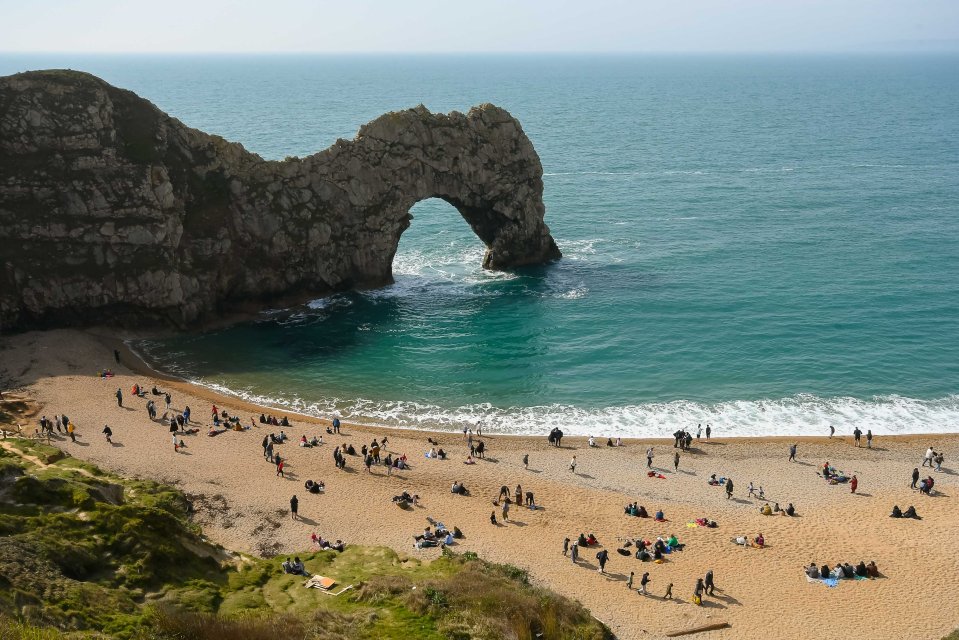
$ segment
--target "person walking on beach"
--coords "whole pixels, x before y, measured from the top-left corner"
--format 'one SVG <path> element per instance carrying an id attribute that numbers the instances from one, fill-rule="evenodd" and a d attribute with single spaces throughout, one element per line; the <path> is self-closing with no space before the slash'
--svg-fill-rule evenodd
<path id="1" fill-rule="evenodd" d="M 833 438 L 835 431 L 835 429 L 833 425 L 830 425 L 829 427 L 830 433 L 829 437 L 830 439 Z"/>
<path id="2" fill-rule="evenodd" d="M 298 499 L 296 495 L 293 495 L 290 500 L 291 520 L 298 520 Z"/>
<path id="3" fill-rule="evenodd" d="M 704 584 L 704 594 L 712 596 L 715 588 L 714 581 L 714 575 L 712 570 L 710 568 L 705 575 Z"/>
<path id="4" fill-rule="evenodd" d="M 695 586 L 694 590 L 693 603 L 697 605 L 702 605 L 702 597 L 704 590 L 703 578 L 699 578 Z"/>
<path id="5" fill-rule="evenodd" d="M 653 449 L 653 447 L 649 447 L 647 450 L 646 454 L 647 460 L 647 468 L 652 468 L 652 462 L 654 454 Z"/>
<path id="6" fill-rule="evenodd" d="M 632 590 L 633 587 L 634 573 L 635 572 L 631 571 L 628 578 L 626 585 L 628 590 Z"/>
<path id="7" fill-rule="evenodd" d="M 707 424 L 705 432 L 706 436 L 706 439 L 707 443 L 710 439 L 711 435 L 711 425 Z"/>
<path id="8" fill-rule="evenodd" d="M 503 521 L 508 521 L 508 514 L 510 507 L 510 498 L 507 496 L 504 500 L 502 506 L 502 511 L 501 513 Z"/>
<path id="9" fill-rule="evenodd" d="M 528 469 L 529 456 L 528 454 L 524 454 L 523 459 L 524 469 Z"/>
<path id="10" fill-rule="evenodd" d="M 118 406 L 118 407 L 122 407 L 122 393 L 121 388 L 118 387 L 115 394 L 117 400 Z"/>
<path id="11" fill-rule="evenodd" d="M 578 562 L 578 544 L 573 544 L 570 550 L 570 557 L 573 564 L 576 565 Z"/>
<path id="12" fill-rule="evenodd" d="M 867 432 L 866 436 L 867 442 L 867 448 L 871 448 L 873 437 L 873 435 L 870 428 Z"/>
<path id="13" fill-rule="evenodd" d="M 666 591 L 664 595 L 664 599 L 669 599 L 669 600 L 673 599 L 672 590 L 673 584 L 671 581 L 667 586 L 667 587 Z"/>
<path id="14" fill-rule="evenodd" d="M 926 454 L 921 466 L 925 467 L 928 464 L 931 468 L 933 465 L 933 460 L 935 456 L 935 450 L 930 446 L 927 450 Z"/>
<path id="15" fill-rule="evenodd" d="M 857 489 L 858 484 L 858 480 L 856 475 L 854 474 L 851 479 L 850 481 L 851 493 L 855 494 Z"/>
<path id="16" fill-rule="evenodd" d="M 72 422 L 68 422 L 67 427 L 67 431 L 72 442 L 76 442 L 75 426 Z"/>
<path id="17" fill-rule="evenodd" d="M 570 463 L 569 468 L 571 472 L 575 473 L 576 470 L 577 460 L 575 455 L 573 455 L 571 460 Z"/>
<path id="18" fill-rule="evenodd" d="M 106 437 L 106 441 L 110 444 L 112 444 L 112 432 L 111 428 L 107 425 L 105 425 L 102 431 L 102 432 Z"/>
<path id="19" fill-rule="evenodd" d="M 674 453 L 674 471 L 678 472 L 678 468 L 680 459 L 680 455 L 678 451 Z"/>
<path id="20" fill-rule="evenodd" d="M 176 434 L 174 433 L 172 436 L 175 454 L 179 452 L 179 446 Z"/>
<path id="21" fill-rule="evenodd" d="M 697 430 L 696 439 L 698 442 L 701 438 L 702 430 L 702 426 L 703 425 L 699 424 Z"/>
<path id="22" fill-rule="evenodd" d="M 857 447 L 861 447 L 861 439 L 862 431 L 857 426 L 853 432 L 855 445 Z"/>
<path id="23" fill-rule="evenodd" d="M 608 560 L 608 550 L 604 549 L 596 554 L 596 556 L 599 564 L 598 573 L 605 573 L 605 566 Z"/>
<path id="24" fill-rule="evenodd" d="M 731 498 L 733 491 L 734 487 L 733 482 L 730 477 L 726 482 L 725 489 L 726 487 L 726 492 L 727 500 Z"/>
<path id="25" fill-rule="evenodd" d="M 788 461 L 795 462 L 798 445 L 795 443 L 790 446 L 789 452 L 789 456 Z"/>
<path id="26" fill-rule="evenodd" d="M 754 497 L 755 492 L 753 483 L 754 482 L 750 481 L 747 487 L 747 497 L 750 498 Z"/>
<path id="27" fill-rule="evenodd" d="M 649 577 L 649 572 L 644 572 L 640 582 L 640 588 L 639 592 L 643 595 L 648 595 L 647 586 L 651 580 Z"/>
<path id="28" fill-rule="evenodd" d="M 332 421 L 332 426 L 334 435 L 335 434 L 339 434 L 340 432 L 340 421 L 338 417 L 334 417 Z"/>
<path id="29" fill-rule="evenodd" d="M 276 476 L 285 478 L 285 474 L 284 470 L 285 462 L 279 455 L 275 456 L 276 464 Z"/>
<path id="30" fill-rule="evenodd" d="M 571 538 L 568 537 L 564 538 L 563 547 L 563 553 L 564 557 L 567 556 L 568 550 L 569 552 L 570 539 Z"/>

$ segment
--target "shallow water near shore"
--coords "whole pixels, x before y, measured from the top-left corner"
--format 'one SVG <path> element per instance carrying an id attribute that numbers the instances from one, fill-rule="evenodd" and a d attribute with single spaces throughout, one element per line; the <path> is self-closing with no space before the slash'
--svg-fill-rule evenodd
<path id="1" fill-rule="evenodd" d="M 959 413 L 959 104 L 959 59 L 955 56 L 597 57 L 321 57 L 72 57 L 3 55 L 0 73 L 54 66 L 85 69 L 144 96 L 188 124 L 236 141 L 270 159 L 319 151 L 382 112 L 423 103 L 435 111 L 462 110 L 490 100 L 518 117 L 543 159 L 547 220 L 565 257 L 554 265 L 506 274 L 481 270 L 482 245 L 452 207 L 434 199 L 417 204 L 393 266 L 397 284 L 380 290 L 338 294 L 296 309 L 267 311 L 258 320 L 217 331 L 134 343 L 156 366 L 218 389 L 302 412 L 411 427 L 459 429 L 468 424 L 506 433 L 541 433 L 554 425 L 576 434 L 667 435 L 678 427 L 709 423 L 722 435 L 825 434 L 830 423 L 843 433 L 857 425 L 879 434 L 955 431 Z"/>

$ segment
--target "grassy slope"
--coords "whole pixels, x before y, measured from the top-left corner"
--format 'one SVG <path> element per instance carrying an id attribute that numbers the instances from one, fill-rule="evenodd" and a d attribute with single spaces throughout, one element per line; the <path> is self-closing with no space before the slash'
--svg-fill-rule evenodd
<path id="1" fill-rule="evenodd" d="M 354 589 L 336 597 L 302 587 L 303 578 L 285 575 L 277 569 L 280 562 L 236 556 L 229 562 L 219 562 L 229 555 L 209 546 L 187 519 L 187 502 L 179 492 L 156 483 L 122 479 L 36 443 L 16 439 L 16 449 L 43 462 L 36 464 L 0 448 L 0 617 L 0 640 L 97 635 L 119 638 L 248 638 L 401 639 L 534 638 L 598 639 L 611 637 L 581 606 L 542 589 L 530 587 L 522 570 L 483 562 L 470 554 L 447 554 L 428 565 L 384 548 L 353 547 L 341 554 L 326 552 L 300 554 L 310 572 L 335 578 L 340 586 L 355 585 Z"/>

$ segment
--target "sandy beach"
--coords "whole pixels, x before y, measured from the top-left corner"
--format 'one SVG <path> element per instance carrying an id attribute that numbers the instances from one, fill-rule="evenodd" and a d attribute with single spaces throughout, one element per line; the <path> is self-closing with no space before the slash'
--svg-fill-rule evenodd
<path id="1" fill-rule="evenodd" d="M 622 448 L 588 447 L 585 438 L 565 438 L 560 450 L 539 439 L 484 434 L 487 457 L 470 466 L 463 464 L 468 451 L 462 435 L 344 426 L 339 437 L 325 434 L 328 422 L 255 406 L 150 372 L 124 350 L 122 366 L 114 366 L 112 349 L 117 338 L 108 332 L 62 330 L 5 337 L 0 342 L 0 378 L 4 391 L 19 389 L 36 399 L 48 417 L 66 413 L 77 427 L 78 442 L 60 436 L 52 442 L 74 456 L 120 474 L 169 481 L 191 497 L 206 536 L 227 548 L 262 555 L 307 549 L 311 533 L 356 544 L 384 545 L 424 559 L 440 554 L 438 549 L 414 550 L 411 537 L 427 525 L 427 515 L 465 533 L 454 549 L 527 568 L 534 581 L 581 602 L 623 640 L 663 637 L 669 632 L 725 620 L 731 627 L 706 634 L 713 638 L 807 638 L 814 637 L 939 638 L 959 626 L 959 613 L 947 603 L 959 584 L 957 457 L 958 435 L 887 437 L 878 432 L 872 449 L 854 447 L 851 435 L 764 439 L 726 439 L 719 424 L 710 442 L 695 440 L 674 473 L 672 440 L 627 440 Z M 290 442 L 276 448 L 287 462 L 285 479 L 262 456 L 261 439 L 279 428 L 258 424 L 250 430 L 206 437 L 213 402 L 247 425 L 262 412 L 291 416 Z M 148 419 L 144 399 L 129 395 L 134 383 L 170 391 L 174 410 L 189 405 L 200 434 L 184 437 L 186 450 L 175 453 L 167 427 Z M 388 476 L 381 466 L 367 474 L 360 457 L 348 457 L 347 471 L 335 470 L 332 453 L 337 444 L 361 445 L 388 436 L 387 451 L 407 456 L 413 468 Z M 830 565 L 875 561 L 883 577 L 866 581 L 842 581 L 835 588 L 808 582 L 802 570 L 810 561 Z M 622 539 L 674 534 L 687 546 L 660 565 L 616 554 Z M 509 521 L 493 527 L 488 519 L 501 485 L 534 493 L 540 510 L 512 507 Z M 920 470 L 936 479 L 936 496 L 922 496 L 910 488 L 910 477 L 929 445 L 946 454 L 942 472 Z M 606 574 L 598 573 L 594 549 L 581 549 L 579 567 L 562 554 L 562 542 L 582 532 L 594 534 L 611 555 Z M 858 492 L 852 495 L 848 484 L 830 485 L 815 474 L 825 461 L 859 478 Z M 712 568 L 718 590 L 699 607 L 690 602 L 695 581 Z M 662 508 L 668 523 L 625 516 L 623 506 L 636 500 L 651 513 Z M 794 503 L 800 517 L 769 517 L 758 513 L 764 502 Z M 630 571 L 651 574 L 650 596 L 639 595 L 624 586 Z M 766 549 L 742 548 L 729 541 L 734 536 L 763 533 Z M 420 495 L 420 506 L 405 512 L 389 499 L 404 490 Z M 706 481 L 712 473 L 735 479 L 734 499 Z M 915 506 L 922 520 L 888 518 L 892 506 Z M 431 436 L 450 454 L 446 461 L 423 458 Z M 327 491 L 313 496 L 302 488 L 306 479 L 323 480 Z M 646 449 L 654 446 L 654 466 L 664 478 L 646 476 Z M 287 504 L 294 493 L 299 497 L 301 521 L 291 521 Z M 324 446 L 301 449 L 296 440 L 323 434 Z M 765 489 L 766 501 L 746 497 L 749 482 Z M 703 516 L 718 521 L 716 530 L 686 524 Z M 464 482 L 471 496 L 455 496 L 448 491 L 453 481 Z M 798 462 L 787 462 L 788 446 L 798 442 Z M 94 373 L 109 366 L 118 374 L 103 380 Z M 106 423 L 113 429 L 113 446 L 100 431 Z M 661 599 L 668 583 L 673 583 L 673 601 Z M 123 390 L 124 406 L 118 408 L 114 393 Z M 578 462 L 575 474 L 568 469 L 573 454 Z"/>

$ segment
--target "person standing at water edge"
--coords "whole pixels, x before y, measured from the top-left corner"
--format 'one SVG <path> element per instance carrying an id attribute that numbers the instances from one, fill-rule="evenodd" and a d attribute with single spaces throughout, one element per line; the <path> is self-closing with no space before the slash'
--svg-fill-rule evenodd
<path id="1" fill-rule="evenodd" d="M 788 461 L 795 462 L 798 444 L 794 443 L 794 444 L 790 446 L 789 452 L 789 456 Z"/>
<path id="2" fill-rule="evenodd" d="M 860 429 L 856 427 L 853 433 L 854 437 L 855 446 L 860 448 L 861 444 L 861 437 L 862 433 Z"/>
<path id="3" fill-rule="evenodd" d="M 871 449 L 873 437 L 873 435 L 870 428 L 867 432 L 866 436 L 867 442 L 867 448 Z"/>
<path id="4" fill-rule="evenodd" d="M 575 473 L 577 464 L 577 460 L 575 455 L 573 455 L 571 460 L 570 463 L 569 468 L 571 472 Z"/>
<path id="5" fill-rule="evenodd" d="M 529 456 L 528 454 L 524 454 L 523 459 L 524 469 L 528 469 Z"/>
<path id="6" fill-rule="evenodd" d="M 833 425 L 830 425 L 829 428 L 830 431 L 829 438 L 833 438 L 835 431 L 835 429 Z"/>
<path id="7" fill-rule="evenodd" d="M 647 460 L 647 468 L 652 468 L 652 462 L 654 454 L 653 449 L 653 447 L 649 447 L 647 450 L 646 454 Z"/>
<path id="8" fill-rule="evenodd" d="M 707 443 L 710 439 L 711 433 L 711 425 L 707 424 L 705 432 L 706 436 L 706 439 Z"/>

